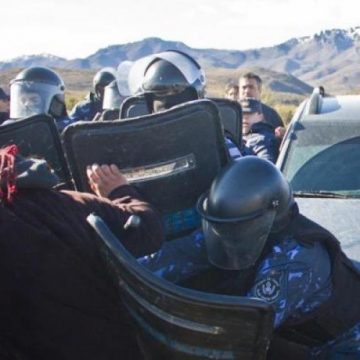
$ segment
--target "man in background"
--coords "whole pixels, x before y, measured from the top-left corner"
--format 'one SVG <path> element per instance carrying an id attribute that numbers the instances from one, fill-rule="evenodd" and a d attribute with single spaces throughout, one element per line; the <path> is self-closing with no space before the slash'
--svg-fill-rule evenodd
<path id="1" fill-rule="evenodd" d="M 261 78 L 256 73 L 249 72 L 242 75 L 239 80 L 239 97 L 240 101 L 245 98 L 254 98 L 259 101 L 261 101 L 262 86 L 262 82 Z M 275 130 L 275 136 L 280 139 L 284 136 L 285 130 L 283 122 L 279 114 L 271 107 L 261 102 L 263 116 L 265 122 L 270 124 Z"/>

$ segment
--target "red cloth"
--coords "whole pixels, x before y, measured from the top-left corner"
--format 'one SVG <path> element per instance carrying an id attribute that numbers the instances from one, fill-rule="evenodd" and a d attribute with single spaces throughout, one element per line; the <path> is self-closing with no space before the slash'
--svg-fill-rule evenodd
<path id="1" fill-rule="evenodd" d="M 4 148 L 0 149 L 0 199 L 7 201 L 12 201 L 12 196 L 16 191 L 16 187 L 15 158 L 18 152 L 18 149 L 16 145 L 11 145 Z"/>

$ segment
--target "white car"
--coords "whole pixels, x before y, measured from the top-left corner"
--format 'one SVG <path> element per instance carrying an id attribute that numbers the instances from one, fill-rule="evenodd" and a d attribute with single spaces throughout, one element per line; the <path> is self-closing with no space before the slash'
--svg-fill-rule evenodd
<path id="1" fill-rule="evenodd" d="M 341 96 L 322 96 L 316 88 L 311 97 L 300 105 L 293 118 L 283 141 L 277 164 L 293 188 L 295 197 L 300 209 L 301 213 L 318 223 L 333 233 L 339 240 L 345 253 L 360 267 L 360 96 L 347 95 Z"/>

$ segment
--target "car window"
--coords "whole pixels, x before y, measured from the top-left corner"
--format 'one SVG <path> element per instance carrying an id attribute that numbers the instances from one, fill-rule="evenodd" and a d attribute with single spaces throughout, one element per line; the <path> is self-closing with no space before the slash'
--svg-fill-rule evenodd
<path id="1" fill-rule="evenodd" d="M 311 192 L 332 192 L 344 195 L 356 196 L 360 196 L 360 136 L 354 136 L 360 130 L 353 131 L 350 126 L 348 130 L 323 128 L 320 132 L 316 128 L 295 132 L 285 163 L 282 170 L 291 184 L 294 191 Z M 330 137 L 329 132 L 333 133 Z"/>

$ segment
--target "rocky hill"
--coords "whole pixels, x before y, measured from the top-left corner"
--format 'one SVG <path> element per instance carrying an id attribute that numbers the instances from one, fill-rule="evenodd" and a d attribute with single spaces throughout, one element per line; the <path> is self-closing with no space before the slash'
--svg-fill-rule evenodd
<path id="1" fill-rule="evenodd" d="M 235 72 L 245 68 L 256 68 L 267 69 L 278 77 L 269 81 L 270 87 L 277 91 L 290 92 L 294 91 L 298 93 L 303 91 L 303 82 L 311 86 L 322 85 L 334 92 L 352 92 L 360 89 L 360 26 L 355 28 L 326 30 L 312 36 L 291 39 L 276 46 L 242 51 L 236 50 L 195 49 L 180 42 L 167 41 L 157 38 L 148 38 L 141 41 L 126 44 L 110 46 L 99 50 L 86 58 L 69 60 L 48 54 L 28 56 L 0 62 L 0 70 L 7 70 L 34 65 L 46 65 L 52 67 L 73 70 L 83 70 L 94 71 L 99 68 L 109 66 L 116 67 L 122 60 L 135 60 L 143 56 L 168 49 L 177 49 L 188 53 L 196 58 L 200 64 L 208 69 L 223 69 Z M 287 78 L 287 85 L 280 79 L 278 73 L 283 73 L 282 78 Z"/>

